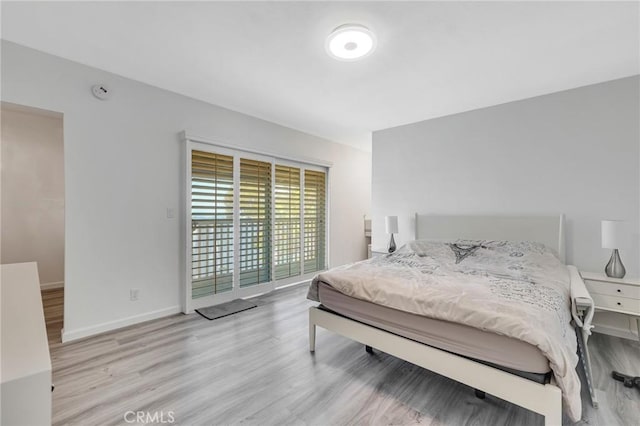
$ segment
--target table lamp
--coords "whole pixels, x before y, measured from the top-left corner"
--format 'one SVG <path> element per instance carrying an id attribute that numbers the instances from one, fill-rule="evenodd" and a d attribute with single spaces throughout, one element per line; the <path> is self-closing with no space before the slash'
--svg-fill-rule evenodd
<path id="1" fill-rule="evenodd" d="M 611 220 L 603 220 L 601 225 L 602 239 L 602 248 L 607 248 L 613 250 L 611 257 L 605 268 L 605 272 L 608 277 L 617 278 L 624 278 L 626 271 L 619 255 L 618 249 L 622 246 L 626 235 L 623 221 Z"/>
<path id="2" fill-rule="evenodd" d="M 391 234 L 388 250 L 389 253 L 393 253 L 396 249 L 396 245 L 394 239 L 394 233 L 398 233 L 398 216 L 386 216 L 385 221 L 386 233 Z"/>

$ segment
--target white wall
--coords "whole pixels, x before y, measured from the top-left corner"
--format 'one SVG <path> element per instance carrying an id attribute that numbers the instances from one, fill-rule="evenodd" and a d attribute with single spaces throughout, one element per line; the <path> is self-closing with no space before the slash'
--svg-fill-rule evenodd
<path id="1" fill-rule="evenodd" d="M 1 204 L 2 208 L 0 263 L 37 262 L 40 282 L 43 287 L 62 284 L 64 280 L 64 186 L 63 151 L 63 122 L 59 115 L 46 114 L 3 106 L 1 113 Z"/>
<path id="2" fill-rule="evenodd" d="M 636 76 L 623 79 L 374 132 L 373 139 L 372 203 L 374 246 L 385 246 L 387 239 L 384 230 L 384 215 L 397 215 L 401 217 L 399 240 L 405 242 L 413 237 L 413 229 L 410 220 L 414 212 L 450 214 L 567 214 L 567 261 L 586 271 L 603 271 L 611 252 L 600 247 L 600 223 L 601 219 L 623 219 L 631 222 L 630 230 L 634 237 L 631 247 L 620 251 L 629 276 L 640 276 L 640 261 L 638 232 L 640 217 L 640 113 L 639 100 L 640 78 Z"/>
<path id="3" fill-rule="evenodd" d="M 400 244 L 413 238 L 412 216 L 415 212 L 440 214 L 566 214 L 567 262 L 587 271 L 603 272 L 612 251 L 601 248 L 600 223 L 601 219 L 622 219 L 630 222 L 631 245 L 620 252 L 629 277 L 640 277 L 639 223 L 640 218 L 640 76 L 618 80 L 375 132 L 373 136 L 372 197 L 373 247 L 385 247 L 388 240 L 384 227 L 384 215 L 398 215 L 400 231 L 397 240 Z M 597 313 L 595 320 L 600 330 L 634 339 L 635 321 L 617 314 Z"/>
<path id="4" fill-rule="evenodd" d="M 182 130 L 246 148 L 293 157 L 315 158 L 333 163 L 330 175 L 330 264 L 337 265 L 365 257 L 362 216 L 368 212 L 370 203 L 370 153 L 365 152 L 153 87 L 4 41 L 2 45 L 2 100 L 64 113 L 65 173 L 66 196 L 65 307 L 64 338 L 68 340 L 112 328 L 178 311 L 182 281 L 180 258 L 182 253 L 180 218 L 166 219 L 166 208 L 176 208 L 184 216 L 181 192 L 183 175 L 181 157 L 183 147 L 177 135 Z M 97 83 L 105 83 L 112 89 L 113 97 L 108 101 L 99 101 L 90 94 L 90 87 Z M 131 287 L 140 288 L 140 301 L 128 301 Z"/>

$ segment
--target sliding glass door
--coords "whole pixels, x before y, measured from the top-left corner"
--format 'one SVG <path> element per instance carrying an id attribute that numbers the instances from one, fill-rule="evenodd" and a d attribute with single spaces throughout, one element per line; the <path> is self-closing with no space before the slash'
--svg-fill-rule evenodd
<path id="1" fill-rule="evenodd" d="M 239 286 L 242 288 L 270 282 L 272 267 L 271 247 L 272 233 L 271 221 L 272 213 L 272 182 L 271 163 L 240 158 L 239 212 L 240 232 L 240 246 L 239 255 L 240 267 Z"/>
<path id="2" fill-rule="evenodd" d="M 234 180 L 233 157 L 194 150 L 192 154 L 191 203 L 191 247 L 192 297 L 197 298 L 209 295 L 229 292 L 233 289 L 234 219 Z"/>
<path id="3" fill-rule="evenodd" d="M 275 165 L 275 225 L 275 245 L 274 249 L 275 271 L 275 279 L 279 280 L 300 275 L 302 270 L 300 257 L 301 235 L 301 206 L 300 189 L 301 183 L 300 168 Z"/>
<path id="4" fill-rule="evenodd" d="M 326 265 L 326 176 L 325 171 L 305 170 L 304 175 L 304 268 L 305 272 L 316 272 L 325 269 Z"/>
<path id="5" fill-rule="evenodd" d="M 279 285 L 306 279 L 308 275 L 326 268 L 326 249 L 327 171 L 325 167 L 311 165 L 189 141 L 187 149 L 188 212 L 187 285 L 185 311 L 267 292 Z"/>

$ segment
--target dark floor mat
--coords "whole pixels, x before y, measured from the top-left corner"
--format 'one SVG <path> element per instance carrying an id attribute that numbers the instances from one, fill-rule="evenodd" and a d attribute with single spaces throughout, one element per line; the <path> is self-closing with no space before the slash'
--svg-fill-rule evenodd
<path id="1" fill-rule="evenodd" d="M 243 299 L 236 299 L 229 302 L 204 308 L 198 309 L 195 311 L 208 320 L 212 320 L 234 314 L 243 311 L 257 307 L 257 304 Z"/>

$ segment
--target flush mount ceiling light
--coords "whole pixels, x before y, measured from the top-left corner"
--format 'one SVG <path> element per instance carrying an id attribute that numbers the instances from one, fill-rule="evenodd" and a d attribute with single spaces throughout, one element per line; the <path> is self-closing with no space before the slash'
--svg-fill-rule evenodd
<path id="1" fill-rule="evenodd" d="M 375 50 L 376 44 L 376 39 L 374 34 L 366 27 L 358 24 L 345 24 L 334 29 L 328 37 L 325 46 L 328 54 L 336 59 L 343 61 L 352 61 L 357 60 L 369 55 Z"/>

